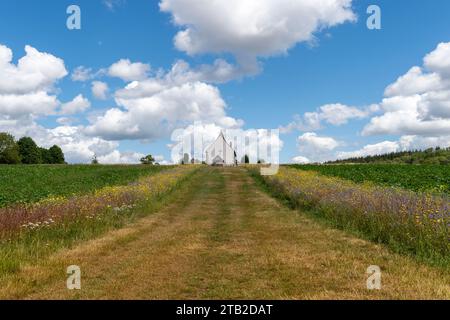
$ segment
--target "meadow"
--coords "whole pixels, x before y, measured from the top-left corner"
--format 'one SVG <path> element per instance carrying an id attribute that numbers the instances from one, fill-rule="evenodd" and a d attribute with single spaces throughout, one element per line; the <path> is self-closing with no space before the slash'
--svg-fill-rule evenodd
<path id="1" fill-rule="evenodd" d="M 314 171 L 326 176 L 337 177 L 352 181 L 358 183 L 365 183 L 370 182 L 374 184 L 390 187 L 397 187 L 418 192 L 430 192 L 450 194 L 450 166 L 446 165 L 413 165 L 391 164 L 352 164 L 350 165 L 291 165 L 292 168 L 308 171 Z"/>
<path id="2" fill-rule="evenodd" d="M 163 170 L 159 168 L 149 169 L 145 168 L 146 175 L 126 185 L 114 186 L 106 186 L 87 194 L 72 196 L 68 198 L 60 197 L 47 198 L 37 203 L 23 205 L 17 204 L 0 209 L 0 278 L 4 275 L 18 270 L 22 264 L 30 261 L 37 262 L 45 256 L 62 248 L 66 248 L 78 242 L 96 237 L 109 230 L 120 228 L 127 224 L 153 212 L 165 204 L 172 192 L 196 170 L 187 166 Z M 109 170 L 114 168 L 105 167 Z"/>
<path id="3" fill-rule="evenodd" d="M 396 252 L 404 253 L 424 261 L 450 267 L 450 200 L 448 195 L 425 192 L 415 192 L 397 187 L 399 185 L 408 187 L 406 183 L 407 179 L 398 178 L 392 173 L 393 177 L 382 179 L 384 185 L 369 183 L 356 183 L 350 180 L 361 182 L 361 173 L 367 166 L 358 167 L 345 166 L 305 166 L 310 170 L 298 170 L 299 166 L 291 167 L 282 167 L 276 176 L 260 177 L 255 169 L 250 169 L 253 176 L 257 179 L 274 195 L 311 216 L 337 228 L 343 229 L 375 242 L 387 245 Z M 329 175 L 344 175 L 348 180 L 322 174 L 320 167 Z M 386 168 L 383 166 L 368 166 L 366 170 L 373 175 L 370 170 Z M 427 184 L 421 185 L 420 179 L 416 184 L 416 189 L 423 189 Z M 356 177 L 351 177 L 352 168 L 358 168 L 355 173 Z M 395 187 L 385 186 L 388 181 L 398 181 L 391 184 Z M 351 172 L 347 174 L 343 173 L 346 169 Z M 383 175 L 383 171 L 378 171 Z"/>
<path id="4" fill-rule="evenodd" d="M 427 298 L 448 297 L 450 258 L 449 227 L 449 196 L 415 192 L 382 186 L 355 183 L 341 178 L 323 176 L 315 172 L 282 167 L 278 175 L 266 177 L 259 176 L 259 167 L 247 167 L 255 181 L 244 168 L 214 168 L 188 165 L 162 169 L 149 167 L 150 173 L 120 185 L 104 186 L 90 192 L 69 196 L 50 196 L 37 202 L 24 204 L 17 203 L 0 208 L 0 298 L 17 299 L 23 298 L 116 299 L 144 298 L 165 299 L 169 297 L 206 299 L 235 298 L 297 298 Z M 365 290 L 367 266 L 375 263 L 383 269 L 383 289 L 376 292 Z M 83 271 L 83 290 L 73 292 L 66 289 L 66 267 L 77 264 Z M 273 194 L 287 201 L 295 209 L 280 205 L 261 189 L 255 180 L 263 183 Z M 392 250 L 377 243 L 387 244 Z"/>
<path id="5" fill-rule="evenodd" d="M 23 204 L 36 202 L 49 197 L 63 197 L 88 193 L 103 187 L 127 184 L 136 180 L 141 177 L 166 170 L 171 167 L 159 166 L 144 166 L 140 165 L 132 166 L 118 165 L 114 166 L 96 165 L 16 165 L 12 166 L 4 165 L 0 165 L 0 208 L 13 204 Z"/>

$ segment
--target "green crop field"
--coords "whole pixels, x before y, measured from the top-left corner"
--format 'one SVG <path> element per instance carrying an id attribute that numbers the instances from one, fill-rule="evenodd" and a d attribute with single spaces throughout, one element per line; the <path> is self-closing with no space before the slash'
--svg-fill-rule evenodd
<path id="1" fill-rule="evenodd" d="M 450 194 L 450 166 L 442 165 L 407 165 L 385 164 L 364 164 L 360 165 L 293 165 L 292 167 L 303 170 L 315 171 L 328 176 L 333 176 L 353 181 L 358 183 L 367 182 L 371 182 L 385 186 L 398 187 L 414 191 L 434 192 Z"/>
<path id="2" fill-rule="evenodd" d="M 68 196 L 74 194 L 88 193 L 102 187 L 116 185 L 126 184 L 135 180 L 142 176 L 152 174 L 164 170 L 169 167 L 159 166 L 105 166 L 101 165 L 97 166 L 87 165 L 37 165 L 27 166 L 23 165 L 13 166 L 0 165 L 0 207 L 16 203 L 30 203 L 38 201 L 51 196 Z"/>

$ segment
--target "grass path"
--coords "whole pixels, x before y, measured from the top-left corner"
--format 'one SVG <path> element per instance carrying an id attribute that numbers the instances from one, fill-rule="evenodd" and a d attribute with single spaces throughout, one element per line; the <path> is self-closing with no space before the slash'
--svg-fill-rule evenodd
<path id="1" fill-rule="evenodd" d="M 329 299 L 415 299 L 450 298 L 450 276 L 442 270 L 422 265 L 408 258 L 394 254 L 382 247 L 350 236 L 341 231 L 329 229 L 282 205 L 260 190 L 243 169 L 218 169 L 206 168 L 199 171 L 186 186 L 180 190 L 170 206 L 127 227 L 69 250 L 62 251 L 36 266 L 26 266 L 18 273 L 0 281 L 0 298 L 77 299 Z M 382 270 L 383 290 L 371 291 L 366 289 L 366 268 L 371 265 L 379 265 Z M 66 289 L 66 268 L 70 265 L 79 265 L 82 271 L 82 290 L 74 292 Z"/>

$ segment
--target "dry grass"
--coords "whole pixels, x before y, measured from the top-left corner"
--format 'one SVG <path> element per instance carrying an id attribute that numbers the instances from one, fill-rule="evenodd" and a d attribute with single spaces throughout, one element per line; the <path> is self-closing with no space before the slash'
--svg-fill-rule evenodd
<path id="1" fill-rule="evenodd" d="M 39 265 L 26 267 L 16 274 L 0 281 L 0 298 L 77 299 L 254 299 L 450 299 L 450 276 L 443 270 L 423 265 L 406 257 L 394 254 L 385 248 L 350 236 L 341 231 L 329 229 L 278 203 L 260 190 L 242 169 L 205 169 L 195 176 L 187 187 L 181 190 L 169 207 L 126 228 L 72 249 L 60 252 Z M 82 290 L 70 293 L 65 287 L 66 267 L 73 264 L 80 265 L 82 272 Z M 380 266 L 383 272 L 383 288 L 379 291 L 366 290 L 366 268 L 374 264 Z"/>

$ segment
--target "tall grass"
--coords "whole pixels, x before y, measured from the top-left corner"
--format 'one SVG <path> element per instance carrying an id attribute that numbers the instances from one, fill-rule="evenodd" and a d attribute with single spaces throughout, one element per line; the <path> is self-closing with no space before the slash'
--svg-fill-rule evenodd
<path id="1" fill-rule="evenodd" d="M 253 176 L 257 177 L 277 196 L 288 200 L 291 205 L 304 209 L 314 216 L 325 220 L 337 227 L 356 232 L 373 241 L 386 244 L 396 251 L 409 254 L 435 264 L 450 266 L 450 202 L 447 196 L 438 196 L 425 193 L 416 193 L 394 188 L 355 183 L 341 179 L 322 176 L 314 172 L 305 171 L 289 168 L 281 168 L 279 174 L 274 176 L 260 177 L 255 169 L 250 169 Z"/>
<path id="2" fill-rule="evenodd" d="M 153 212 L 165 204 L 172 191 L 176 189 L 197 170 L 192 167 L 179 167 L 143 178 L 132 184 L 124 186 L 107 187 L 99 190 L 92 194 L 77 196 L 68 199 L 60 198 L 49 198 L 42 202 L 30 205 L 21 205 L 0 209 L 0 277 L 19 270 L 22 265 L 30 262 L 35 263 L 49 254 L 59 249 L 69 247 L 80 241 L 92 238 L 112 229 L 118 228 L 138 218 Z"/>

